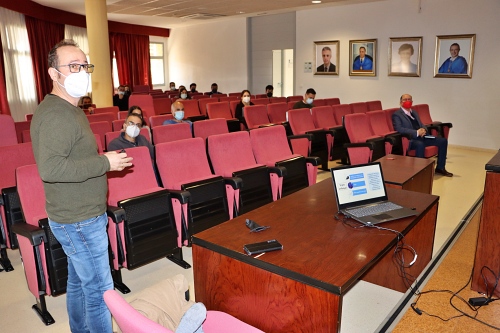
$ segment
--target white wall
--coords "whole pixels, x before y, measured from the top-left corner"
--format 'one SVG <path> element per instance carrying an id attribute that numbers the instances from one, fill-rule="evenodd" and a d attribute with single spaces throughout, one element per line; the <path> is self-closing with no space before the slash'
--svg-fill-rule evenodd
<path id="1" fill-rule="evenodd" d="M 295 16 L 295 12 L 282 14 L 263 16 L 250 18 L 249 30 L 250 40 L 249 47 L 251 72 L 250 75 L 250 89 L 253 94 L 261 94 L 265 93 L 265 87 L 269 84 L 273 84 L 273 57 L 272 50 L 281 49 L 295 49 L 295 24 L 296 20 Z"/>
<path id="2" fill-rule="evenodd" d="M 172 28 L 168 44 L 168 62 L 169 74 L 167 81 L 175 81 L 177 86 L 183 84 L 189 88 L 189 83 L 196 82 L 198 91 L 205 92 L 210 90 L 210 85 L 214 82 L 218 83 L 219 91 L 226 93 L 240 91 L 247 88 L 248 73 L 247 52 L 246 18 L 235 18 L 216 22 L 208 22 L 186 27 Z"/>
<path id="3" fill-rule="evenodd" d="M 500 91 L 499 87 L 500 67 L 497 63 L 497 58 L 500 53 L 500 45 L 498 35 L 497 17 L 500 12 L 500 2 L 496 0 L 471 1 L 467 0 L 421 0 L 421 13 L 418 7 L 419 0 L 390 0 L 371 3 L 347 5 L 300 11 L 296 12 L 296 93 L 301 94 L 309 87 L 315 88 L 318 94 L 317 98 L 338 96 L 342 103 L 380 99 L 384 108 L 398 107 L 400 94 L 409 93 L 413 95 L 414 103 L 429 103 L 434 120 L 450 121 L 454 126 L 450 133 L 450 144 L 493 149 L 500 149 L 500 113 L 498 109 L 500 102 Z M 476 33 L 476 44 L 472 79 L 446 78 L 433 78 L 436 35 L 472 34 Z M 406 77 L 388 77 L 388 49 L 390 37 L 417 37 L 423 35 L 422 69 L 420 78 Z M 378 60 L 376 77 L 349 77 L 349 40 L 378 38 Z M 303 62 L 314 61 L 313 41 L 340 40 L 340 59 L 339 76 L 315 76 L 311 73 L 303 73 Z"/>

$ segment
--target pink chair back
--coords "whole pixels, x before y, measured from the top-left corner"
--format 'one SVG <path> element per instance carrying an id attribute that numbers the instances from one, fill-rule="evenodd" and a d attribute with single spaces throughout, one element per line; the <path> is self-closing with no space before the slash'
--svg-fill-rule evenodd
<path id="1" fill-rule="evenodd" d="M 317 128 L 329 129 L 334 127 L 341 126 L 336 120 L 334 116 L 332 108 L 328 105 L 329 106 L 317 106 L 311 109 L 312 113 L 313 122 Z"/>
<path id="2" fill-rule="evenodd" d="M 325 98 L 326 105 L 336 105 L 340 104 L 340 99 L 338 98 Z"/>
<path id="3" fill-rule="evenodd" d="M 287 101 L 286 97 L 270 97 L 272 98 L 268 98 L 270 103 L 272 104 L 279 103 L 286 103 Z"/>
<path id="4" fill-rule="evenodd" d="M 94 134 L 98 134 L 100 136 L 101 142 L 105 142 L 105 134 L 109 132 L 112 132 L 112 127 L 109 122 L 105 121 L 100 121 L 98 122 L 94 122 L 90 123 L 90 127 L 92 131 Z"/>
<path id="5" fill-rule="evenodd" d="M 374 100 L 372 101 L 368 101 L 366 102 L 368 110 L 369 111 L 383 110 L 382 108 L 382 104 L 380 100 Z"/>
<path id="6" fill-rule="evenodd" d="M 364 113 L 368 112 L 368 108 L 366 102 L 357 102 L 355 103 L 351 103 L 350 105 L 351 109 L 351 113 Z"/>
<path id="7" fill-rule="evenodd" d="M 14 140 L 12 134 L 12 129 L 9 118 L 12 116 L 4 115 L 0 115 L 5 117 L 0 117 L 0 128 L 4 129 L 5 127 L 5 132 L 0 134 L 0 138 L 2 138 L 0 141 L 0 145 L 9 145 L 13 144 L 22 143 L 22 133 L 26 130 L 30 130 L 31 121 L 25 121 L 15 122 L 14 125 L 15 129 L 15 133 L 14 137 L 18 137 Z"/>
<path id="8" fill-rule="evenodd" d="M 346 114 L 350 114 L 352 113 L 351 110 L 350 105 L 346 104 L 340 104 L 338 105 L 332 105 L 332 110 L 334 114 L 336 122 L 339 124 L 342 124 L 343 122 L 343 118 Z"/>
<path id="9" fill-rule="evenodd" d="M 270 104 L 269 98 L 256 98 L 251 100 L 254 104 L 255 105 L 265 105 Z"/>
<path id="10" fill-rule="evenodd" d="M 207 113 L 209 118 L 212 119 L 220 118 L 227 119 L 232 119 L 234 118 L 231 113 L 229 105 L 230 104 L 226 101 L 227 102 L 223 102 L 211 103 L 207 104 Z"/>
<path id="11" fill-rule="evenodd" d="M 115 119 L 118 119 L 118 115 L 119 109 L 117 106 L 113 106 L 109 107 L 104 107 L 94 108 L 93 110 L 94 114 L 110 113 L 115 115 Z"/>
<path id="12" fill-rule="evenodd" d="M 293 96 L 288 96 L 287 98 L 287 102 L 295 102 L 299 101 L 303 99 L 303 96 L 299 95 L 295 95 Z"/>
<path id="13" fill-rule="evenodd" d="M 267 105 L 268 116 L 270 121 L 273 123 L 279 123 L 287 121 L 286 116 L 287 110 L 288 112 L 288 107 L 287 103 L 272 103 Z"/>
<path id="14" fill-rule="evenodd" d="M 183 100 L 185 101 L 181 101 L 184 106 L 184 112 L 185 118 L 199 116 L 202 114 L 200 112 L 198 100 Z"/>
<path id="15" fill-rule="evenodd" d="M 156 114 L 154 105 L 153 98 L 151 95 L 147 94 L 132 94 L 129 98 L 129 107 L 135 106 L 139 106 L 143 111 L 144 114 L 152 115 Z"/>
<path id="16" fill-rule="evenodd" d="M 169 98 L 168 97 L 163 95 L 162 97 L 154 98 L 153 97 L 154 111 L 154 115 L 159 115 L 172 112 L 171 111 L 171 102 Z"/>
<path id="17" fill-rule="evenodd" d="M 178 124 L 171 124 L 162 126 L 158 126 L 154 128 L 153 133 L 153 141 L 156 146 L 160 143 L 168 142 L 192 138 L 192 135 L 190 125 L 187 123 L 180 123 Z"/>
<path id="18" fill-rule="evenodd" d="M 193 127 L 194 137 L 200 137 L 204 139 L 204 140 L 208 137 L 214 135 L 228 133 L 228 128 L 227 123 L 225 119 L 220 118 L 218 119 L 210 119 L 199 121 L 193 123 Z"/>
<path id="19" fill-rule="evenodd" d="M 152 116 L 149 118 L 151 127 L 152 129 L 158 126 L 162 126 L 165 120 L 174 119 L 173 115 L 170 113 L 168 114 L 162 115 Z"/>
<path id="20" fill-rule="evenodd" d="M 308 109 L 297 109 L 288 111 L 288 120 L 293 133 L 295 135 L 303 134 L 309 131 L 315 130 L 316 128 L 312 118 L 311 111 Z"/>
<path id="21" fill-rule="evenodd" d="M 244 106 L 243 111 L 244 117 L 248 128 L 251 129 L 257 128 L 262 125 L 266 125 L 270 123 L 267 111 L 267 107 L 264 105 L 252 105 L 250 106 Z"/>

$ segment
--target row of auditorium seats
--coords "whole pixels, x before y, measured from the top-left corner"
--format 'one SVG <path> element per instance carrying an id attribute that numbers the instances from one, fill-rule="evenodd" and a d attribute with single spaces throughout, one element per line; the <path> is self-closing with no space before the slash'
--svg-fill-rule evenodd
<path id="1" fill-rule="evenodd" d="M 133 166 L 120 172 L 109 172 L 108 177 L 109 234 L 112 262 L 112 273 L 116 288 L 125 293 L 129 290 L 122 280 L 120 268 L 135 269 L 165 256 L 184 267 L 190 267 L 182 258 L 182 245 L 188 245 L 191 235 L 315 183 L 318 160 L 291 153 L 283 125 L 253 130 L 209 136 L 206 142 L 201 137 L 156 144 L 156 166 L 164 188 L 158 186 L 147 147 L 128 148 L 127 153 L 134 158 Z M 46 323 L 54 322 L 46 307 L 45 296 L 65 293 L 67 273 L 64 254 L 47 225 L 43 187 L 34 160 L 30 142 L 10 146 L 0 147 L 0 158 L 8 162 L 2 164 L 2 173 L 9 176 L 2 186 L 2 193 L 17 186 L 21 207 L 16 208 L 20 220 L 11 221 L 10 205 L 1 205 L 3 231 L 17 234 L 29 288 L 38 301 L 34 308 Z M 23 215 L 26 223 L 22 222 Z"/>

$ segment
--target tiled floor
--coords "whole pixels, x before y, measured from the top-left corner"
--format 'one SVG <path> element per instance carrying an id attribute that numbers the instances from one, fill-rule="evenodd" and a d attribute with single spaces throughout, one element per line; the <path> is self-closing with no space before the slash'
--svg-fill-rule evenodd
<path id="1" fill-rule="evenodd" d="M 447 163 L 447 169 L 456 175 L 452 178 L 436 176 L 434 182 L 433 193 L 440 196 L 439 210 L 434 249 L 434 254 L 438 251 L 465 214 L 483 191 L 485 174 L 484 165 L 497 151 L 475 151 L 453 147 L 449 147 Z M 69 332 L 65 307 L 65 296 L 47 297 L 47 307 L 57 322 L 49 327 L 44 326 L 31 308 L 35 301 L 26 286 L 22 265 L 18 251 L 9 251 L 9 255 L 16 270 L 8 273 L 0 272 L 0 332 L 43 332 L 52 333 Z M 385 318 L 403 294 L 368 283 L 360 282 L 344 296 L 342 327 L 343 333 L 373 332 Z M 123 270 L 123 280 L 131 289 L 133 294 L 154 283 L 177 274 L 185 274 L 192 286 L 193 277 L 192 269 L 185 270 L 165 259 L 132 271 Z M 191 263 L 191 248 L 183 248 L 185 260 Z M 319 172 L 318 181 L 330 177 L 329 172 Z M 330 166 L 335 166 L 333 161 Z"/>

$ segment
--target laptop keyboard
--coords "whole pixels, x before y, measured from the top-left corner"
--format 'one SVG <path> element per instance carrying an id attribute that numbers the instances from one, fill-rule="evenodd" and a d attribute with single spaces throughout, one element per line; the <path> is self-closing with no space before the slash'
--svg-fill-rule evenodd
<path id="1" fill-rule="evenodd" d="M 370 206 L 363 207 L 347 210 L 345 211 L 349 214 L 353 216 L 358 218 L 370 215 L 374 215 L 385 212 L 402 208 L 402 207 L 398 205 L 391 202 L 384 202 L 386 203 L 382 203 Z"/>

